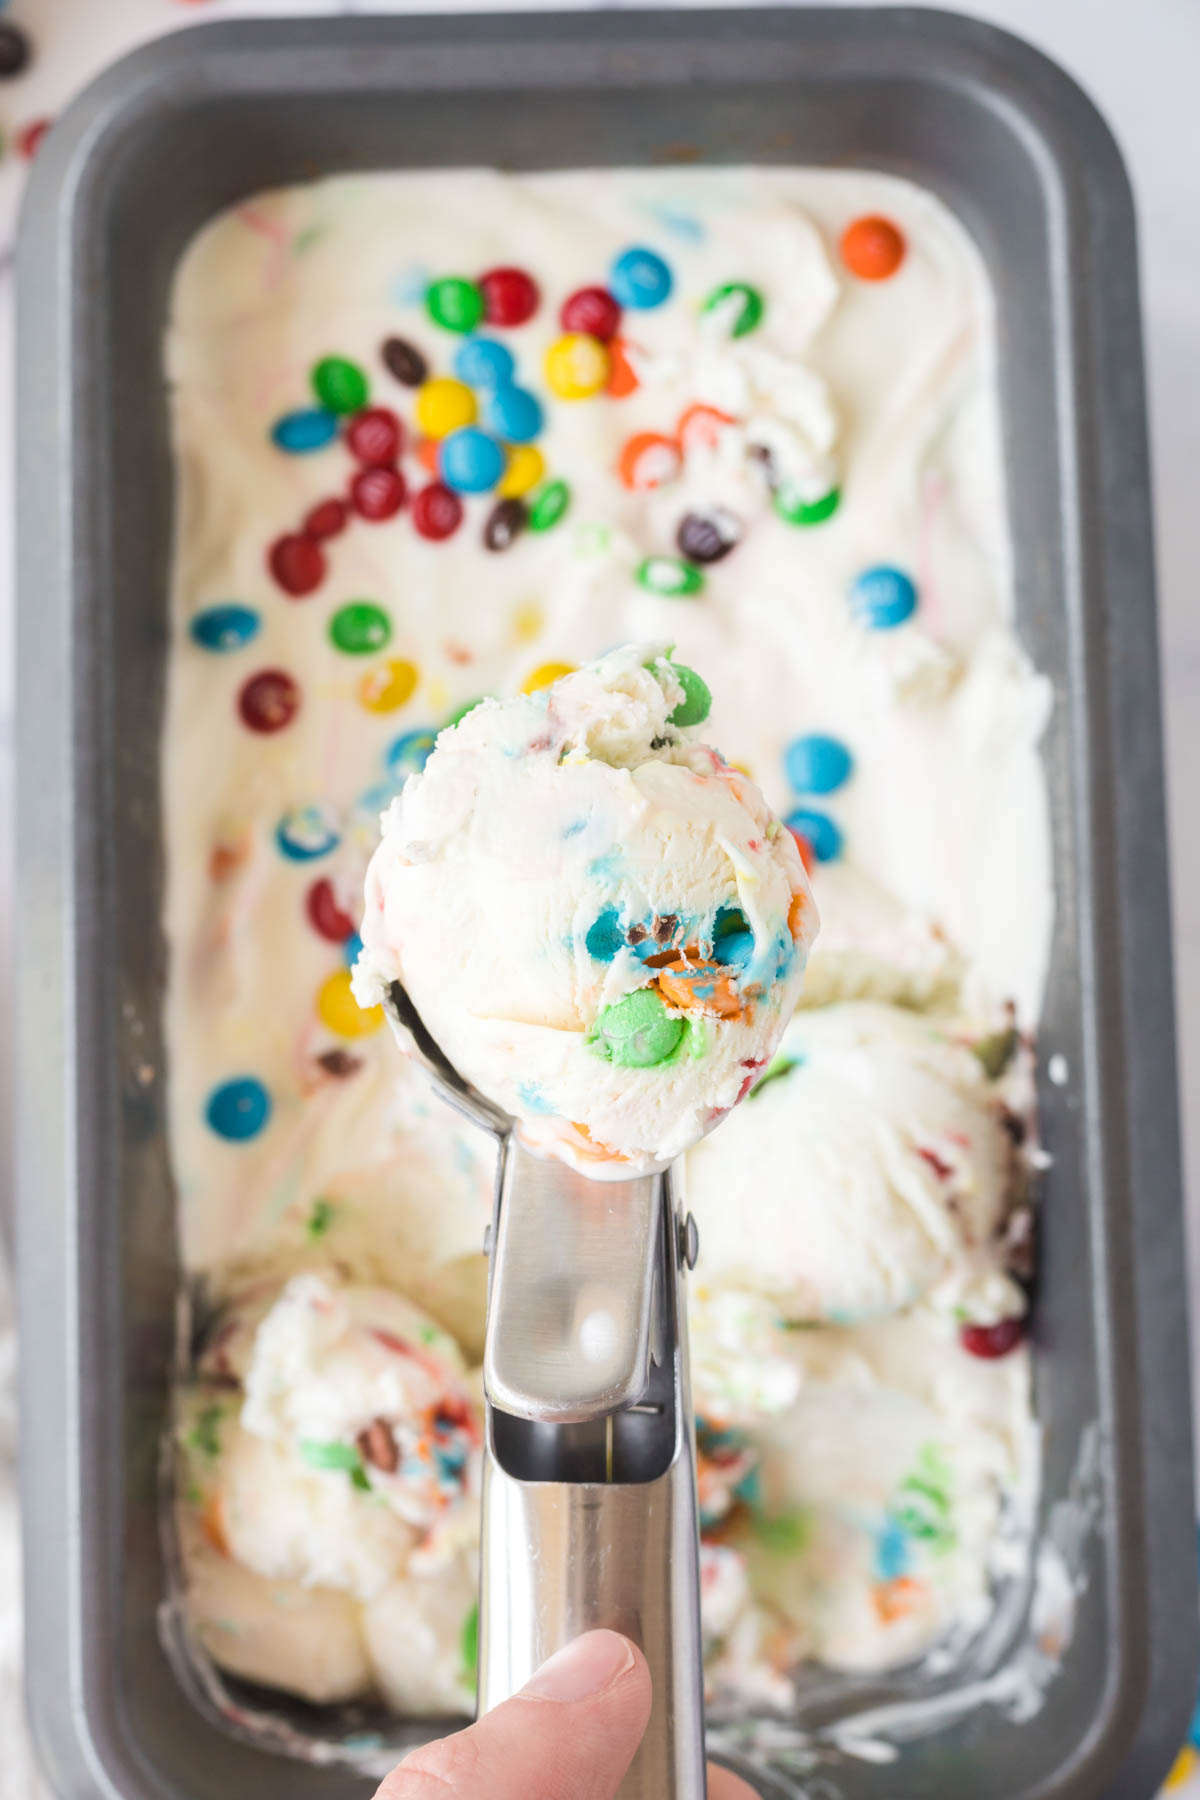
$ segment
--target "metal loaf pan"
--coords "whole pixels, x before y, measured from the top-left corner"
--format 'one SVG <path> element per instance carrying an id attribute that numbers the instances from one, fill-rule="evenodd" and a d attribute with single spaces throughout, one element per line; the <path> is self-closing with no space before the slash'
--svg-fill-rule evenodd
<path id="1" fill-rule="evenodd" d="M 1152 1796 L 1182 1735 L 1196 1683 L 1194 1528 L 1156 637 L 1133 212 L 1121 160 L 1100 117 L 1061 71 L 1013 38 L 944 13 L 820 10 L 365 19 L 209 25 L 151 44 L 104 74 L 69 110 L 40 151 L 25 210 L 20 259 L 19 903 L 22 938 L 15 1021 L 29 1693 L 40 1752 L 61 1796 L 220 1800 L 285 1788 L 299 1800 L 368 1794 L 371 1781 L 343 1766 L 289 1765 L 225 1733 L 185 1697 L 160 1646 L 156 1461 L 171 1368 L 177 1276 L 171 1181 L 164 1135 L 159 757 L 173 499 L 161 351 L 171 273 L 189 237 L 215 211 L 263 187 L 357 168 L 490 164 L 521 168 L 699 159 L 855 165 L 899 172 L 938 191 L 978 240 L 995 282 L 1021 633 L 1058 695 L 1045 751 L 1053 804 L 1059 915 L 1041 1053 L 1065 1056 L 1071 1080 L 1040 1095 L 1048 1150 L 1036 1389 L 1046 1443 L 1044 1517 L 1068 1494 L 1084 1439 L 1096 1445 L 1100 1521 L 1087 1546 L 1074 1638 L 1037 1714 L 1023 1725 L 986 1703 L 908 1745 L 890 1768 L 848 1758 L 823 1771 L 811 1792 L 846 1800 Z"/>

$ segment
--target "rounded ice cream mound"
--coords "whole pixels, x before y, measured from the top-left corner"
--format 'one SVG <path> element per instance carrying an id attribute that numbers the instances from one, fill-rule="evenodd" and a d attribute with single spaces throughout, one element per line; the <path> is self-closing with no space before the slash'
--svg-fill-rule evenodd
<path id="1" fill-rule="evenodd" d="M 924 1299 L 968 1319 L 987 1321 L 1025 1309 L 1023 1297 L 1003 1273 L 999 1237 L 1023 1179 L 1004 1085 L 990 1076 L 978 1051 L 952 1025 L 884 1004 L 855 1002 L 797 1014 L 783 1040 L 781 1054 L 737 1120 L 688 1158 L 686 1195 L 700 1227 L 700 1293 L 734 1291 L 770 1301 L 787 1322 L 851 1322 L 883 1315 Z M 696 1353 L 703 1368 L 705 1332 Z"/>
<path id="2" fill-rule="evenodd" d="M 383 838 L 368 871 L 356 994 L 371 1005 L 392 980 L 401 980 L 435 1039 L 462 1074 L 518 1120 L 525 1140 L 596 1176 L 616 1177 L 664 1166 L 710 1130 L 748 1091 L 773 1052 L 798 996 L 817 917 L 798 852 L 752 782 L 696 737 L 711 702 L 703 681 L 657 646 L 627 646 L 529 696 L 481 703 L 441 737 L 422 775 L 411 777 L 385 817 Z"/>

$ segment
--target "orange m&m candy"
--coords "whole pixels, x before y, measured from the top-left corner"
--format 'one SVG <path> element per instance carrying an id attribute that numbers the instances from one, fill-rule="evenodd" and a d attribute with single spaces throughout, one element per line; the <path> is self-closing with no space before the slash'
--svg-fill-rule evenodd
<path id="1" fill-rule="evenodd" d="M 850 272 L 863 281 L 880 281 L 890 278 L 899 269 L 906 251 L 905 240 L 898 227 L 886 218 L 878 215 L 867 215 L 854 220 L 846 229 L 841 239 L 840 248 L 843 261 Z"/>
<path id="2" fill-rule="evenodd" d="M 627 441 L 618 460 L 618 471 L 624 484 L 632 490 L 641 491 L 655 488 L 678 476 L 681 464 L 680 450 L 676 441 L 656 432 L 642 432 L 636 434 Z"/>
<path id="3" fill-rule="evenodd" d="M 689 407 L 680 415 L 675 432 L 685 456 L 697 450 L 715 448 L 724 430 L 735 423 L 732 416 L 711 405 L 697 403 Z"/>
<path id="4" fill-rule="evenodd" d="M 640 384 L 635 370 L 628 356 L 625 341 L 618 337 L 612 339 L 609 344 L 610 369 L 606 392 L 612 397 L 624 398 L 637 389 Z"/>

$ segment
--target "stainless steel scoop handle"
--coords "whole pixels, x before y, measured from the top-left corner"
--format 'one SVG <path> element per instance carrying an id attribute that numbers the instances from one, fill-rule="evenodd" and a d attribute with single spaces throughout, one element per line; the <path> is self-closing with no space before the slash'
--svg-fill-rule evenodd
<path id="1" fill-rule="evenodd" d="M 445 1100 L 496 1136 L 501 1148 L 491 1244 L 484 1372 L 485 1412 L 479 1636 L 479 1707 L 485 1712 L 520 1689 L 545 1659 L 586 1630 L 604 1626 L 623 1632 L 643 1649 L 654 1681 L 648 1729 L 619 1790 L 619 1800 L 703 1800 L 706 1793 L 694 1429 L 688 1373 L 682 1237 L 669 1175 L 614 1182 L 590 1181 L 558 1161 L 535 1156 L 522 1144 L 509 1117 L 461 1078 L 432 1038 L 398 982 L 385 999 L 392 1025 Z"/>
<path id="2" fill-rule="evenodd" d="M 601 1625 L 621 1631 L 640 1646 L 652 1670 L 653 1704 L 647 1731 L 618 1792 L 621 1800 L 702 1800 L 706 1792 L 694 1433 L 688 1379 L 680 1230 L 668 1176 L 627 1183 L 592 1182 L 534 1157 L 511 1137 L 505 1147 L 494 1238 L 485 1375 L 488 1443 L 484 1466 L 479 1656 L 479 1710 L 486 1711 L 518 1690 L 548 1656 L 583 1632 Z"/>

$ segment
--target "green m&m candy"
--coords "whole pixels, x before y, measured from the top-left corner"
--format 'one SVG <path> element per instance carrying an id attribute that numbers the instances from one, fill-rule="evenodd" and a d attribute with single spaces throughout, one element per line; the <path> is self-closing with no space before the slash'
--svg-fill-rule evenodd
<path id="1" fill-rule="evenodd" d="M 710 293 L 703 304 L 702 312 L 709 313 L 719 309 L 728 317 L 730 336 L 740 338 L 752 332 L 761 322 L 765 305 L 761 294 L 747 283 L 733 282 L 719 286 Z"/>
<path id="2" fill-rule="evenodd" d="M 710 715 L 712 700 L 710 691 L 701 677 L 688 666 L 673 662 L 669 665 L 677 681 L 684 690 L 684 698 L 668 716 L 668 723 L 678 727 L 688 727 L 700 724 Z"/>
<path id="3" fill-rule="evenodd" d="M 667 1012 L 665 1001 L 654 988 L 645 988 L 636 991 L 604 1009 L 598 1016 L 592 1030 L 592 1043 L 599 1052 L 618 1065 L 635 1068 L 651 1067 L 663 1063 L 677 1048 L 684 1033 L 684 1020 Z"/>
<path id="4" fill-rule="evenodd" d="M 311 373 L 311 383 L 316 396 L 329 411 L 338 414 L 351 414 L 365 407 L 368 396 L 368 383 L 366 375 L 358 365 L 342 357 L 330 356 L 322 359 L 315 365 Z"/>
<path id="5" fill-rule="evenodd" d="M 389 615 L 379 606 L 364 599 L 347 603 L 334 614 L 329 627 L 331 640 L 338 649 L 349 655 L 363 655 L 377 652 L 389 642 L 392 631 Z"/>
<path id="6" fill-rule="evenodd" d="M 800 494 L 795 488 L 784 486 L 775 491 L 774 507 L 777 514 L 788 523 L 801 526 L 812 526 L 823 522 L 833 516 L 840 504 L 840 490 L 836 486 L 814 500 Z"/>
<path id="7" fill-rule="evenodd" d="M 565 482 L 557 479 L 541 489 L 529 505 L 528 528 L 536 532 L 548 530 L 558 522 L 566 511 L 570 500 L 570 492 Z"/>
<path id="8" fill-rule="evenodd" d="M 484 296 L 477 284 L 461 277 L 444 277 L 432 282 L 426 292 L 426 308 L 431 318 L 445 329 L 462 334 L 472 332 L 484 317 Z"/>
<path id="9" fill-rule="evenodd" d="M 639 566 L 636 573 L 637 582 L 651 592 L 670 597 L 689 597 L 698 594 L 705 584 L 701 571 L 683 560 L 667 556 L 648 556 Z"/>

